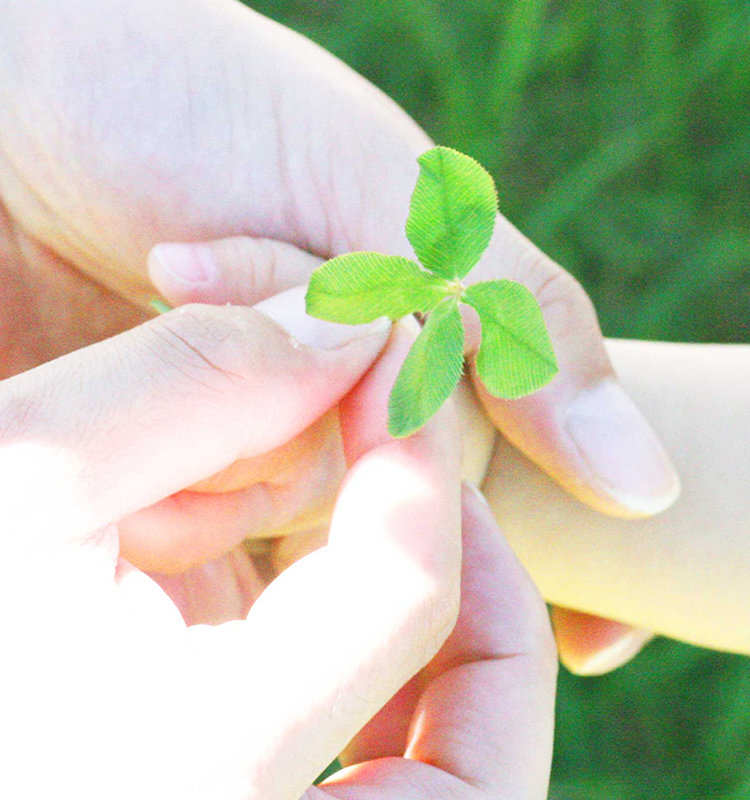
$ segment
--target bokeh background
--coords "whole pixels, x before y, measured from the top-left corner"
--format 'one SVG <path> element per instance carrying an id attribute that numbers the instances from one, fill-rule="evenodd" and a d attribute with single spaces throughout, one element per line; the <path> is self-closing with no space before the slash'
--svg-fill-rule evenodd
<path id="1" fill-rule="evenodd" d="M 596 304 L 605 335 L 681 341 L 750 342 L 750 0 L 355 0 L 246 0 L 249 6 L 303 33 L 345 61 L 399 102 L 438 141 L 474 156 L 495 175 L 502 211 L 527 235 L 580 279 Z M 609 676 L 583 679 L 561 672 L 551 800 L 750 800 L 750 659 L 705 651 L 662 639 L 650 644 L 634 663 Z"/>

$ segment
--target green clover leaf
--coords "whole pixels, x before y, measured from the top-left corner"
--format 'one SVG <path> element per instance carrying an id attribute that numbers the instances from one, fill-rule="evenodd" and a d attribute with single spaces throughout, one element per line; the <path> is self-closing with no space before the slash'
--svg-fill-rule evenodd
<path id="1" fill-rule="evenodd" d="M 398 319 L 410 313 L 430 311 L 444 299 L 451 288 L 448 282 L 424 270 L 414 262 L 402 257 L 370 252 L 356 252 L 339 256 L 327 262 L 313 272 L 306 297 L 306 310 L 309 315 L 332 322 L 351 324 L 367 323 L 383 316 Z"/>
<path id="2" fill-rule="evenodd" d="M 428 419 L 432 417 L 454 391 L 463 371 L 464 332 L 457 301 L 449 298 L 434 310 L 412 346 L 395 383 L 389 399 L 389 411 L 388 430 L 391 435 L 398 438 L 407 436 L 421 428 Z"/>
<path id="3" fill-rule="evenodd" d="M 448 279 L 463 278 L 479 260 L 490 241 L 498 211 L 497 196 L 492 178 L 476 161 L 452 149 L 439 147 L 428 151 L 419 158 L 420 174 L 411 200 L 409 216 L 406 225 L 406 235 L 422 264 L 431 271 Z"/>
<path id="4" fill-rule="evenodd" d="M 510 280 L 487 281 L 466 287 L 460 282 L 480 259 L 492 236 L 497 210 L 497 196 L 492 178 L 476 161 L 450 148 L 436 147 L 419 157 L 420 172 L 411 201 L 405 232 L 422 265 L 402 257 L 370 252 L 349 253 L 330 260 L 313 272 L 306 297 L 307 314 L 337 323 L 360 324 L 385 316 L 395 319 L 417 312 L 430 315 L 406 358 L 390 395 L 388 430 L 393 437 L 406 437 L 421 428 L 437 411 L 454 390 L 462 374 L 464 333 L 459 310 L 459 301 L 475 307 L 481 322 L 482 340 L 476 359 L 477 373 L 491 395 L 515 399 L 540 389 L 557 374 L 557 362 L 538 302 L 527 288 Z"/>
<path id="5" fill-rule="evenodd" d="M 480 378 L 490 394 L 507 399 L 515 399 L 537 390 L 547 384 L 557 372 L 557 365 L 551 342 L 538 304 L 533 294 L 522 284 L 507 279 L 477 283 L 467 288 L 462 300 L 475 308 L 480 318 L 482 337 L 480 347 L 476 357 L 476 365 Z"/>

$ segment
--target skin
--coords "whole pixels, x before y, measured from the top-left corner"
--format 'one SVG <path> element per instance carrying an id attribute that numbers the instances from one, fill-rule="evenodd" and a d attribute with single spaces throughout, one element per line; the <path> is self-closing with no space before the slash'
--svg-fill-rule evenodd
<path id="1" fill-rule="evenodd" d="M 414 338 L 413 326 L 398 325 L 372 369 L 389 331 L 383 329 L 332 349 L 315 349 L 296 342 L 269 317 L 253 309 L 190 306 L 0 383 L 0 473 L 7 495 L 1 511 L 4 551 L 0 596 L 7 613 L 2 635 L 6 661 L 0 699 L 8 742 L 0 783 L 1 796 L 34 798 L 74 793 L 78 798 L 216 798 L 220 800 L 322 800 L 326 798 L 546 798 L 551 752 L 556 661 L 550 627 L 540 596 L 503 539 L 479 493 L 459 489 L 458 429 L 450 404 L 417 436 L 394 442 L 387 435 L 382 391 L 395 377 Z M 121 523 L 132 513 L 294 436 L 327 406 L 340 400 L 339 415 L 348 474 L 336 503 L 327 546 L 299 560 L 266 590 L 242 620 L 210 626 L 186 624 L 177 604 L 135 564 L 147 543 L 133 541 Z M 310 782 L 348 743 L 356 764 L 321 788 Z M 194 557 L 207 560 L 212 542 L 197 542 Z M 366 723 L 374 717 L 382 738 L 374 739 Z M 324 634 L 334 617 L 343 635 Z"/>
<path id="2" fill-rule="evenodd" d="M 750 576 L 750 499 L 747 492 L 750 443 L 746 389 L 750 376 L 750 347 L 742 345 L 675 344 L 613 340 L 607 346 L 622 380 L 648 415 L 677 464 L 683 483 L 682 497 L 672 508 L 649 520 L 625 521 L 597 515 L 572 500 L 512 448 L 500 440 L 483 489 L 514 546 L 548 601 L 613 618 L 691 643 L 715 649 L 750 654 L 750 612 L 746 592 Z"/>
<path id="3" fill-rule="evenodd" d="M 144 310 L 153 292 L 145 268 L 148 251 L 159 242 L 204 240 L 242 235 L 283 242 L 322 258 L 357 249 L 412 255 L 403 228 L 418 171 L 417 157 L 433 144 L 393 102 L 322 49 L 231 0 L 104 0 L 98 3 L 32 0 L 3 6 L 0 41 L 0 188 L 14 260 L 33 273 L 41 250 L 50 258 L 49 269 L 74 269 Z M 674 500 L 680 485 L 665 453 L 635 407 L 615 442 L 626 468 L 600 470 L 596 465 L 601 448 L 573 437 L 564 420 L 591 391 L 604 384 L 612 389 L 599 405 L 617 415 L 625 398 L 611 368 L 592 306 L 576 280 L 540 252 L 501 216 L 497 218 L 495 235 L 471 279 L 509 277 L 523 282 L 534 292 L 543 309 L 561 367 L 557 380 L 531 398 L 511 403 L 485 398 L 487 415 L 518 446 L 579 498 L 608 514 L 645 515 L 661 510 Z M 309 271 L 301 260 L 276 257 L 253 277 L 252 304 L 305 281 Z M 478 330 L 470 315 L 470 344 L 478 342 Z"/>
<path id="4" fill-rule="evenodd" d="M 592 511 L 574 499 L 494 431 L 467 391 L 458 398 L 465 440 L 464 474 L 481 483 L 494 512 L 547 600 L 562 607 L 554 615 L 559 642 L 574 669 L 591 674 L 613 668 L 637 653 L 653 632 L 716 649 L 750 654 L 745 587 L 750 578 L 747 542 L 746 455 L 750 448 L 744 398 L 745 376 L 750 376 L 750 346 L 693 345 L 609 340 L 606 345 L 622 381 L 646 413 L 678 464 L 686 489 L 674 507 L 650 519 L 615 519 Z M 247 274 L 257 268 L 266 246 L 258 249 L 252 240 L 241 240 L 228 249 L 225 242 L 200 245 L 215 251 L 218 266 L 212 280 L 190 284 L 172 278 L 162 269 L 158 247 L 149 262 L 157 285 L 172 302 L 216 300 L 219 292 L 236 302 L 243 302 Z M 297 317 L 304 317 L 301 302 L 296 307 Z M 717 401 L 724 413 L 715 415 Z"/>
<path id="5" fill-rule="evenodd" d="M 6 298 L 0 341 L 3 375 L 13 374 L 144 321 L 152 291 L 145 268 L 147 253 L 157 242 L 212 239 L 239 233 L 295 245 L 322 258 L 356 248 L 411 255 L 402 228 L 416 174 L 416 157 L 432 143 L 391 101 L 316 46 L 229 0 L 167 0 L 159 4 L 110 0 L 101 3 L 32 1 L 3 5 L 0 32 L 0 171 L 2 286 Z M 594 453 L 621 452 L 615 471 L 601 470 L 564 425 L 573 409 L 601 385 L 612 390 L 598 405 L 616 418 L 626 399 L 615 380 L 592 307 L 579 285 L 500 216 L 493 241 L 474 278 L 509 277 L 522 281 L 536 293 L 551 331 L 562 370 L 558 379 L 531 399 L 509 403 L 482 397 L 486 413 L 511 441 L 584 503 L 610 514 L 643 517 L 673 503 L 680 486 L 666 454 L 634 406 L 615 437 L 587 446 Z M 331 492 L 319 487 L 320 507 L 311 509 L 297 478 L 285 467 L 284 477 L 264 480 L 266 506 L 298 507 L 308 529 L 330 510 Z M 303 281 L 310 270 L 301 259 L 284 259 L 274 243 L 268 268 L 253 273 L 252 303 Z M 185 576 L 201 564 L 177 555 L 178 536 L 167 554 L 152 553 L 149 569 Z M 319 430 L 310 432 L 311 460 L 327 458 L 330 475 L 339 456 Z M 477 343 L 477 324 L 469 317 L 470 342 Z M 268 477 L 268 467 L 260 463 L 257 475 Z"/>

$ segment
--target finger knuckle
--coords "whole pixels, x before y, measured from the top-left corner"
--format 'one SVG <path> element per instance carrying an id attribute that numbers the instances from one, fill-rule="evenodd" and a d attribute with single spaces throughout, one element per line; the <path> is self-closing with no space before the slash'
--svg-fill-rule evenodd
<path id="1" fill-rule="evenodd" d="M 192 379 L 204 384 L 214 385 L 219 381 L 219 387 L 244 381 L 248 358 L 248 346 L 247 333 L 237 314 L 227 313 L 227 309 L 197 304 L 182 306 L 178 311 L 156 319 L 150 331 L 156 341 L 155 346 L 162 360 Z"/>
<path id="2" fill-rule="evenodd" d="M 519 271 L 523 281 L 534 294 L 541 308 L 545 311 L 572 317 L 580 320 L 582 316 L 595 316 L 593 305 L 585 290 L 576 278 L 538 250 L 532 249 L 523 257 L 519 266 Z"/>

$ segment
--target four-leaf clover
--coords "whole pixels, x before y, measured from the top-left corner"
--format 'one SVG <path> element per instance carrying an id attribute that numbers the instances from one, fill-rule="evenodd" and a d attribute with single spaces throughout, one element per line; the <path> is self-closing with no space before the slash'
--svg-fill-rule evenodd
<path id="1" fill-rule="evenodd" d="M 388 431 L 394 437 L 406 437 L 421 428 L 454 391 L 463 371 L 464 332 L 458 303 L 473 305 L 479 316 L 483 336 L 476 358 L 476 370 L 489 393 L 500 398 L 517 398 L 533 392 L 548 383 L 557 372 L 557 363 L 538 303 L 526 286 L 510 280 L 480 282 L 467 287 L 461 282 L 482 256 L 490 241 L 499 207 L 492 177 L 473 159 L 448 147 L 435 147 L 419 157 L 420 173 L 411 201 L 405 232 L 421 264 L 403 257 L 371 252 L 353 252 L 329 260 L 313 272 L 306 297 L 307 314 L 336 323 L 361 324 L 386 316 L 395 320 L 415 312 L 429 315 L 401 369 L 390 396 Z"/>

